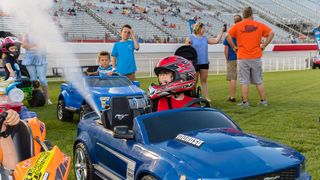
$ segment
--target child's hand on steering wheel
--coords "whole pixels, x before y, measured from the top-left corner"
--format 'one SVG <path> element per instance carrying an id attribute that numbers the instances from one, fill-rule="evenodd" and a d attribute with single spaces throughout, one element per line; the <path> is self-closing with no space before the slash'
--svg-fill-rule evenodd
<path id="1" fill-rule="evenodd" d="M 20 120 L 19 114 L 15 111 L 10 109 L 10 110 L 5 111 L 7 112 L 7 116 L 1 128 L 1 130 L 5 130 L 6 128 L 6 126 L 14 126 L 18 124 Z"/>

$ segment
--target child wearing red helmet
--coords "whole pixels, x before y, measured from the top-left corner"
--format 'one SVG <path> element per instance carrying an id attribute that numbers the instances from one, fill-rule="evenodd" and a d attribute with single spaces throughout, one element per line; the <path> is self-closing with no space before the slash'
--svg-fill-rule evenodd
<path id="1" fill-rule="evenodd" d="M 194 67 L 190 61 L 179 56 L 169 56 L 159 61 L 154 70 L 158 78 L 159 85 L 155 85 L 150 87 L 150 96 L 151 100 L 158 100 L 157 107 L 156 111 L 161 111 L 170 109 L 181 108 L 186 104 L 194 99 L 194 98 L 188 96 L 183 93 L 193 90 L 195 83 L 195 77 L 196 73 Z"/>

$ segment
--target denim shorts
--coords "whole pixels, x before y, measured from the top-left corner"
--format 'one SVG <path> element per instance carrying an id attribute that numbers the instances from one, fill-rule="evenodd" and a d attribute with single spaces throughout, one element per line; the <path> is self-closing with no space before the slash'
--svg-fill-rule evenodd
<path id="1" fill-rule="evenodd" d="M 46 77 L 47 69 L 47 64 L 43 64 L 41 65 L 26 65 L 26 67 L 30 76 L 30 80 L 33 81 L 35 81 L 39 79 L 40 82 L 42 86 L 46 86 L 48 85 Z"/>

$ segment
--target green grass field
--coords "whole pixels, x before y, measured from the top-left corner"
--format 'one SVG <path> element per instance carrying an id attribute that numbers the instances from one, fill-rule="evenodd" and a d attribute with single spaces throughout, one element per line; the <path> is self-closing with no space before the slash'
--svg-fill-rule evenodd
<path id="1" fill-rule="evenodd" d="M 307 158 L 307 170 L 313 177 L 313 179 L 320 179 L 320 96 L 320 70 L 310 70 L 306 71 L 264 73 L 264 79 L 269 105 L 268 107 L 261 107 L 257 105 L 259 99 L 254 86 L 251 87 L 249 96 L 251 108 L 244 109 L 226 101 L 228 94 L 228 83 L 225 79 L 225 76 L 209 76 L 208 82 L 209 86 L 210 96 L 212 100 L 213 107 L 222 110 L 238 123 L 245 132 L 265 137 L 292 147 L 304 154 Z M 37 113 L 41 120 L 46 123 L 47 131 L 47 137 L 52 143 L 57 145 L 66 153 L 72 157 L 73 142 L 76 136 L 77 120 L 76 115 L 73 122 L 59 122 L 56 117 L 56 105 L 57 99 L 60 89 L 59 89 L 61 82 L 53 82 L 49 84 L 51 100 L 56 103 L 53 105 L 37 108 L 29 108 Z M 156 82 L 156 79 L 139 79 L 142 87 L 145 91 L 151 82 Z M 71 168 L 71 179 L 75 179 Z M 238 89 L 237 101 L 241 96 Z"/>

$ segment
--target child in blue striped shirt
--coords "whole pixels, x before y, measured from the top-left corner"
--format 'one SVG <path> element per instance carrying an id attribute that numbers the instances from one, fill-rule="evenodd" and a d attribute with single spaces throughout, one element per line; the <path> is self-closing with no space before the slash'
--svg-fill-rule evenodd
<path id="1" fill-rule="evenodd" d="M 109 65 L 110 63 L 110 53 L 106 51 L 100 51 L 98 55 L 98 60 L 99 66 L 96 72 L 87 72 L 87 74 L 92 76 L 93 75 L 98 75 L 103 77 L 106 76 L 111 76 L 114 72 L 112 68 L 113 67 Z"/>

